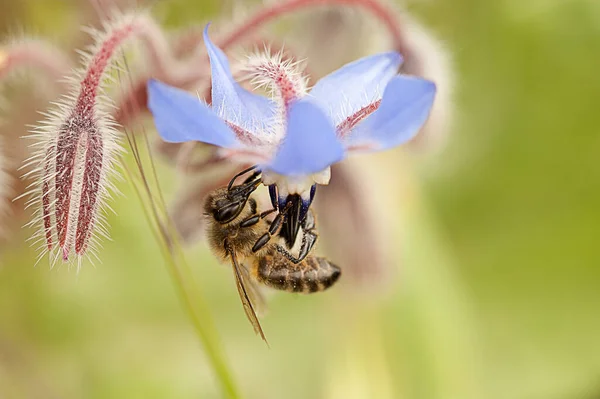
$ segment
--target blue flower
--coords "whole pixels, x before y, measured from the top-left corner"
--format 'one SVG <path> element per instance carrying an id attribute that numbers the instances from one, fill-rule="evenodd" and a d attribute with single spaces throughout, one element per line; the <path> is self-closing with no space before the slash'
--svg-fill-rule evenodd
<path id="1" fill-rule="evenodd" d="M 304 79 L 292 63 L 269 55 L 250 58 L 246 70 L 254 78 L 253 82 L 271 89 L 271 98 L 246 90 L 234 79 L 227 59 L 223 52 L 210 41 L 207 26 L 204 32 L 204 39 L 210 60 L 212 79 L 212 106 L 208 105 L 196 96 L 154 80 L 149 83 L 149 108 L 152 112 L 157 130 L 164 141 L 175 143 L 194 141 L 220 146 L 223 156 L 242 163 L 257 163 L 262 171 L 264 184 L 277 184 L 280 197 L 297 193 L 305 199 L 314 183 L 325 184 L 329 182 L 329 166 L 341 160 L 351 151 L 376 151 L 388 149 L 408 141 L 416 134 L 427 119 L 435 97 L 436 88 L 434 83 L 425 79 L 397 74 L 403 58 L 396 52 L 387 52 L 366 57 L 346 65 L 318 81 L 309 92 Z"/>

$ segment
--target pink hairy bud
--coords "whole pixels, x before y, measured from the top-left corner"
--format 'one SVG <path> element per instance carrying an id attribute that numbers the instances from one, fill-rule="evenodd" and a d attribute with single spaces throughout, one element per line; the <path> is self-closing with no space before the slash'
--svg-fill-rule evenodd
<path id="1" fill-rule="evenodd" d="M 157 28 L 146 15 L 130 15 L 121 17 L 105 27 L 105 32 L 98 35 L 95 48 L 87 59 L 87 67 L 73 80 L 73 92 L 58 103 L 55 109 L 48 112 L 46 121 L 34 130 L 34 138 L 38 139 L 38 153 L 28 162 L 37 166 L 33 173 L 38 175 L 29 201 L 38 205 L 38 215 L 31 223 L 41 224 L 42 228 L 37 234 L 44 243 L 42 253 L 55 252 L 52 263 L 60 256 L 66 262 L 74 255 L 81 261 L 84 254 L 93 253 L 96 232 L 106 236 L 101 209 L 105 206 L 110 191 L 114 191 L 109 178 L 114 171 L 114 159 L 118 150 L 116 124 L 110 115 L 104 110 L 107 100 L 101 96 L 102 86 L 114 55 L 129 39 L 142 36 L 146 44 L 152 43 L 148 32 L 155 33 Z"/>
<path id="2" fill-rule="evenodd" d="M 295 62 L 291 59 L 283 59 L 283 52 L 279 52 L 272 56 L 268 50 L 263 54 L 258 54 L 250 57 L 245 68 L 249 73 L 252 83 L 257 87 L 264 87 L 270 89 L 275 99 L 279 101 L 284 109 L 287 110 L 290 104 L 295 100 L 305 95 L 307 91 L 306 77 L 302 73 L 299 67 L 299 63 Z"/>
<path id="3" fill-rule="evenodd" d="M 269 90 L 273 99 L 279 105 L 280 125 L 277 129 L 277 133 L 283 135 L 284 126 L 290 106 L 294 101 L 306 95 L 307 91 L 307 77 L 303 75 L 300 63 L 291 59 L 283 59 L 284 53 L 281 51 L 272 56 L 267 48 L 264 53 L 255 54 L 249 58 L 247 64 L 244 68 L 252 84 L 257 88 L 263 88 Z"/>

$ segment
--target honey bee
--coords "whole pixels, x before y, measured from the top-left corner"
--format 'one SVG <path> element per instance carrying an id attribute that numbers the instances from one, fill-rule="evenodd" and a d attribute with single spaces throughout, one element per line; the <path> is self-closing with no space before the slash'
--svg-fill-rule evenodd
<path id="1" fill-rule="evenodd" d="M 204 206 L 207 223 L 207 234 L 209 245 L 213 253 L 223 262 L 231 261 L 237 288 L 244 310 L 256 333 L 267 342 L 255 310 L 255 305 L 263 302 L 256 283 L 273 288 L 290 292 L 308 294 L 322 291 L 332 286 L 339 279 L 341 272 L 340 268 L 324 258 L 309 255 L 318 238 L 314 214 L 310 209 L 301 224 L 301 230 L 296 242 L 292 248 L 287 245 L 285 238 L 279 235 L 290 207 L 278 210 L 274 208 L 260 213 L 253 193 L 261 183 L 260 172 L 256 172 L 240 185 L 233 185 L 234 181 L 241 173 L 235 176 L 227 187 L 216 189 L 207 196 Z"/>

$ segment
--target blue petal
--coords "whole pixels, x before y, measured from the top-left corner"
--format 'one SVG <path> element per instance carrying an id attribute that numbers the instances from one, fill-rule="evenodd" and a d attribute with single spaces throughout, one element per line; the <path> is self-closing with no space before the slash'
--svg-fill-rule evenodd
<path id="1" fill-rule="evenodd" d="M 216 46 L 212 43 L 208 35 L 208 24 L 204 31 L 204 40 L 210 60 L 212 85 L 212 107 L 221 118 L 234 124 L 254 134 L 259 135 L 269 132 L 268 125 L 272 120 L 277 108 L 274 102 L 263 96 L 254 94 L 244 89 L 234 80 L 225 54 Z"/>
<path id="2" fill-rule="evenodd" d="M 287 131 L 284 140 L 270 165 L 265 166 L 279 174 L 293 176 L 311 174 L 322 170 L 334 163 L 341 160 L 344 156 L 344 148 L 337 138 L 335 129 L 323 111 L 313 104 L 307 101 L 299 101 L 291 105 L 289 112 Z"/>
<path id="3" fill-rule="evenodd" d="M 154 117 L 156 129 L 164 141 L 178 143 L 188 141 L 198 141 L 215 145 L 226 148 L 239 147 L 239 143 L 233 131 L 206 105 L 196 97 L 182 90 L 167 85 L 155 80 L 151 80 L 148 84 L 148 106 Z"/>
<path id="4" fill-rule="evenodd" d="M 329 115 L 336 126 L 348 117 L 367 105 L 379 99 L 383 90 L 391 79 L 397 74 L 402 61 L 401 55 L 396 52 L 387 52 L 363 58 L 348 64 L 319 80 L 309 94 L 311 100 L 315 102 L 323 109 L 328 111 Z"/>
<path id="5" fill-rule="evenodd" d="M 411 139 L 419 130 L 428 118 L 434 99 L 437 88 L 433 82 L 420 78 L 404 76 L 397 76 L 391 80 L 384 92 L 380 107 L 355 128 L 344 141 L 349 146 L 359 146 L 364 145 L 371 146 L 376 150 L 382 150 L 396 146 Z"/>

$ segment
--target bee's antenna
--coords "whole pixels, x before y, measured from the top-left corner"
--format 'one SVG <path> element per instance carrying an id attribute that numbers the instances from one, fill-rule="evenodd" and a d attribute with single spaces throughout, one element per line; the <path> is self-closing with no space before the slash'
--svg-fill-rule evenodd
<path id="1" fill-rule="evenodd" d="M 240 196 L 247 199 L 247 197 L 255 191 L 261 183 L 261 179 L 255 179 L 238 186 L 235 186 L 229 191 L 228 196 L 231 198 L 239 198 Z"/>
<path id="2" fill-rule="evenodd" d="M 240 172 L 233 177 L 230 181 L 228 185 L 228 191 L 231 191 L 231 189 L 236 179 L 241 176 L 249 172 L 258 168 L 258 165 L 254 165 L 254 166 L 248 168 Z"/>

